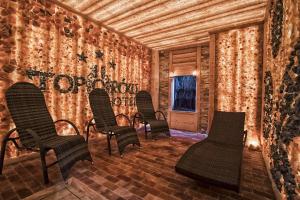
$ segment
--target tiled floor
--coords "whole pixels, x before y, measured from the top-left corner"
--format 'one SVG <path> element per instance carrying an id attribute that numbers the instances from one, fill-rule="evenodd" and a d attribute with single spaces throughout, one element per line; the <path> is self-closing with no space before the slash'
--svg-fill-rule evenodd
<path id="1" fill-rule="evenodd" d="M 244 155 L 241 186 L 241 190 L 239 194 L 235 192 L 198 182 L 191 179 L 175 173 L 174 168 L 176 162 L 189 146 L 197 141 L 184 138 L 174 137 L 168 138 L 164 137 L 155 141 L 149 140 L 145 141 L 143 135 L 140 135 L 142 145 L 141 149 L 129 147 L 124 158 L 120 158 L 116 150 L 116 145 L 113 143 L 113 155 L 109 156 L 106 151 L 106 139 L 102 137 L 95 139 L 90 142 L 90 148 L 94 161 L 94 166 L 87 161 L 83 162 L 79 162 L 71 169 L 71 176 L 75 177 L 92 189 L 108 199 L 116 200 L 129 199 L 168 199 L 172 200 L 181 199 L 189 200 L 196 199 L 242 199 L 257 200 L 274 199 L 271 187 L 264 164 L 261 153 L 256 151 L 244 150 Z M 13 199 L 21 199 L 52 185 L 58 183 L 62 180 L 57 166 L 49 168 L 49 176 L 52 183 L 47 186 L 43 186 L 39 158 L 4 167 L 4 175 L 0 176 L 0 199 L 10 200 Z M 54 160 L 53 156 L 50 156 L 49 160 Z"/>

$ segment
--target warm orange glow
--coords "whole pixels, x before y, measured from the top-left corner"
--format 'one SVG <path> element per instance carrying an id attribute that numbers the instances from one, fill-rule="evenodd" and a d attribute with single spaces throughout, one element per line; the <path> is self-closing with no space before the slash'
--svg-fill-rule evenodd
<path id="1" fill-rule="evenodd" d="M 246 112 L 246 117 L 245 128 L 248 132 L 248 141 L 251 141 L 258 136 L 255 135 L 260 132 L 261 88 L 262 82 L 261 77 L 262 71 L 261 67 L 262 63 L 262 54 L 261 49 L 262 33 L 260 28 L 258 25 L 245 28 L 232 30 L 220 33 L 217 35 L 216 48 L 216 102 L 216 110 L 227 111 Z"/>
<path id="2" fill-rule="evenodd" d="M 252 139 L 251 139 L 248 144 L 249 148 L 254 149 L 259 149 L 260 145 L 258 140 Z"/>
<path id="3" fill-rule="evenodd" d="M 11 65 L 16 68 L 11 72 L 4 72 L 0 70 L 0 106 L 5 106 L 4 92 L 11 84 L 20 81 L 32 82 L 37 85 L 41 82 L 39 77 L 35 76 L 30 80 L 26 74 L 26 70 L 31 69 L 44 72 L 49 72 L 59 75 L 63 74 L 73 77 L 82 77 L 87 78 L 91 71 L 91 67 L 97 64 L 98 68 L 97 75 L 101 79 L 101 67 L 104 67 L 108 78 L 112 81 L 119 83 L 125 82 L 129 84 L 137 84 L 137 90 L 150 90 L 150 83 L 149 79 L 151 72 L 150 62 L 151 54 L 151 50 L 128 39 L 89 21 L 54 4 L 42 5 L 37 1 L 31 1 L 22 2 L 8 1 L 6 7 L 14 7 L 16 11 L 12 12 L 5 16 L 1 16 L 1 23 L 11 26 L 11 35 L 5 38 L 8 51 L 1 51 L 0 58 L 0 69 L 7 64 Z M 78 87 L 77 93 L 70 92 L 66 93 L 61 93 L 54 88 L 54 77 L 47 79 L 46 83 L 45 99 L 53 120 L 61 119 L 63 118 L 74 122 L 83 134 L 86 123 L 92 116 L 89 105 L 88 99 L 87 84 Z M 125 99 L 121 105 L 112 105 L 116 114 L 121 112 L 127 115 L 132 116 L 136 111 L 135 104 L 128 105 L 128 98 L 134 98 L 134 92 L 125 92 L 121 93 L 116 93 L 110 97 Z M 0 113 L 1 124 L 0 125 L 0 131 L 5 132 L 14 126 L 6 109 L 2 109 Z M 59 83 L 63 89 L 72 87 L 67 79 L 62 79 Z M 65 124 L 59 124 L 58 129 L 65 135 L 70 127 L 60 128 L 65 126 Z M 83 53 L 88 57 L 86 62 L 78 60 L 78 54 Z M 95 52 L 100 49 L 104 54 L 103 58 L 96 58 Z M 15 156 L 19 153 L 10 146 L 9 148 L 10 156 Z M 115 69 L 109 65 L 112 60 L 116 63 Z M 68 35 L 66 29 L 71 30 L 72 36 Z M 43 12 L 43 10 L 47 10 L 50 14 Z M 100 83 L 95 87 L 99 87 Z"/>

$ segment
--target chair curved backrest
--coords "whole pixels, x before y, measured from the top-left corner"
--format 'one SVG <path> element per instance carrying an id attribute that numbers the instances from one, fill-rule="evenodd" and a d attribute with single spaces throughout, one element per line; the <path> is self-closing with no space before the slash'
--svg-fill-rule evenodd
<path id="1" fill-rule="evenodd" d="M 90 104 L 93 114 L 97 129 L 102 130 L 103 130 L 104 126 L 116 126 L 117 124 L 113 110 L 111 105 L 109 96 L 105 89 L 95 88 L 89 95 L 89 100 Z"/>
<path id="2" fill-rule="evenodd" d="M 231 112 L 215 111 L 214 114 L 212 124 L 209 133 L 208 138 L 209 140 L 218 142 L 231 145 L 235 145 L 242 146 L 243 144 L 244 132 L 245 112 Z"/>
<path id="3" fill-rule="evenodd" d="M 144 115 L 145 120 L 155 120 L 156 118 L 154 109 L 151 96 L 148 91 L 139 91 L 136 96 L 136 103 L 138 111 Z"/>
<path id="4" fill-rule="evenodd" d="M 26 129 L 31 129 L 37 133 L 41 140 L 47 139 L 53 136 L 57 135 L 54 123 L 46 105 L 45 100 L 43 94 L 40 89 L 33 84 L 26 82 L 18 82 L 13 85 L 7 90 L 5 95 L 6 97 L 7 105 L 18 132 L 22 144 L 26 147 L 34 147 L 35 143 L 33 138 L 30 134 L 26 132 Z"/>

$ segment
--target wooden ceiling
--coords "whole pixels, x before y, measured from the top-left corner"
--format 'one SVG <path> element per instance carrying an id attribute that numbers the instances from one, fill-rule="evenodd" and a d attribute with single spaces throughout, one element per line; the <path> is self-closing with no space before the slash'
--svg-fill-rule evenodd
<path id="1" fill-rule="evenodd" d="M 266 8 L 267 0 L 57 0 L 57 1 L 74 10 L 108 27 L 153 49 L 163 49 L 183 46 L 194 45 L 205 42 L 209 40 L 209 32 L 213 32 L 229 28 L 263 21 Z"/>

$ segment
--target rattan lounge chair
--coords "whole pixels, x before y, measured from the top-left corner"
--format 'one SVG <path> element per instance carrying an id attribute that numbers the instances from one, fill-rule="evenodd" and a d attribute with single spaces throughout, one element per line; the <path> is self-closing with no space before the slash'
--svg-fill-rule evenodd
<path id="1" fill-rule="evenodd" d="M 239 188 L 243 150 L 247 135 L 244 129 L 245 113 L 239 112 L 225 112 L 215 111 L 212 124 L 208 138 L 191 146 L 179 160 L 175 167 L 176 172 L 194 179 L 221 186 L 238 192 Z"/>
<path id="2" fill-rule="evenodd" d="M 140 147 L 140 143 L 136 131 L 132 125 L 130 119 L 126 115 L 122 114 L 115 115 L 111 106 L 110 100 L 109 96 L 105 90 L 97 88 L 92 91 L 89 95 L 89 100 L 90 104 L 93 114 L 93 119 L 90 120 L 87 127 L 87 138 L 89 137 L 89 133 L 90 127 L 96 127 L 98 132 L 106 134 L 107 138 L 108 147 L 109 155 L 111 155 L 111 147 L 110 140 L 115 135 L 117 143 L 119 152 L 122 157 L 126 146 L 130 144 L 137 145 Z M 129 126 L 118 126 L 116 118 L 121 116 L 125 118 L 129 124 Z"/>
<path id="3" fill-rule="evenodd" d="M 16 127 L 8 132 L 3 139 L 1 147 L 0 172 L 2 174 L 5 152 L 7 142 L 12 141 L 17 148 L 40 152 L 43 175 L 45 184 L 49 183 L 47 168 L 57 163 L 58 163 L 63 179 L 66 180 L 68 176 L 70 168 L 79 160 L 87 160 L 92 161 L 92 159 L 86 143 L 83 136 L 80 135 L 78 130 L 74 124 L 67 120 L 58 120 L 54 122 L 47 108 L 44 97 L 40 89 L 31 83 L 20 82 L 11 86 L 6 93 L 6 99 L 8 108 Z M 73 127 L 77 135 L 59 136 L 56 131 L 55 124 L 58 122 L 67 122 Z M 47 152 L 52 149 L 53 149 L 56 156 L 57 160 L 51 164 L 47 165 L 45 159 Z M 15 131 L 17 132 L 19 137 L 11 138 L 10 135 Z M 16 142 L 20 139 L 20 145 Z"/>
<path id="4" fill-rule="evenodd" d="M 170 136 L 169 126 L 168 125 L 167 120 L 163 112 L 159 111 L 154 111 L 154 109 L 151 96 L 147 91 L 141 91 L 137 93 L 136 98 L 136 103 L 138 111 L 135 115 L 134 117 L 133 124 L 135 124 L 136 120 L 140 120 L 140 122 L 144 124 L 145 136 L 146 140 L 149 132 L 151 132 L 151 137 L 153 138 L 157 137 L 160 133 L 164 133 L 168 136 Z M 162 115 L 164 119 L 162 120 L 157 119 L 156 114 L 158 113 Z M 150 130 L 146 129 L 148 124 L 150 125 Z"/>

